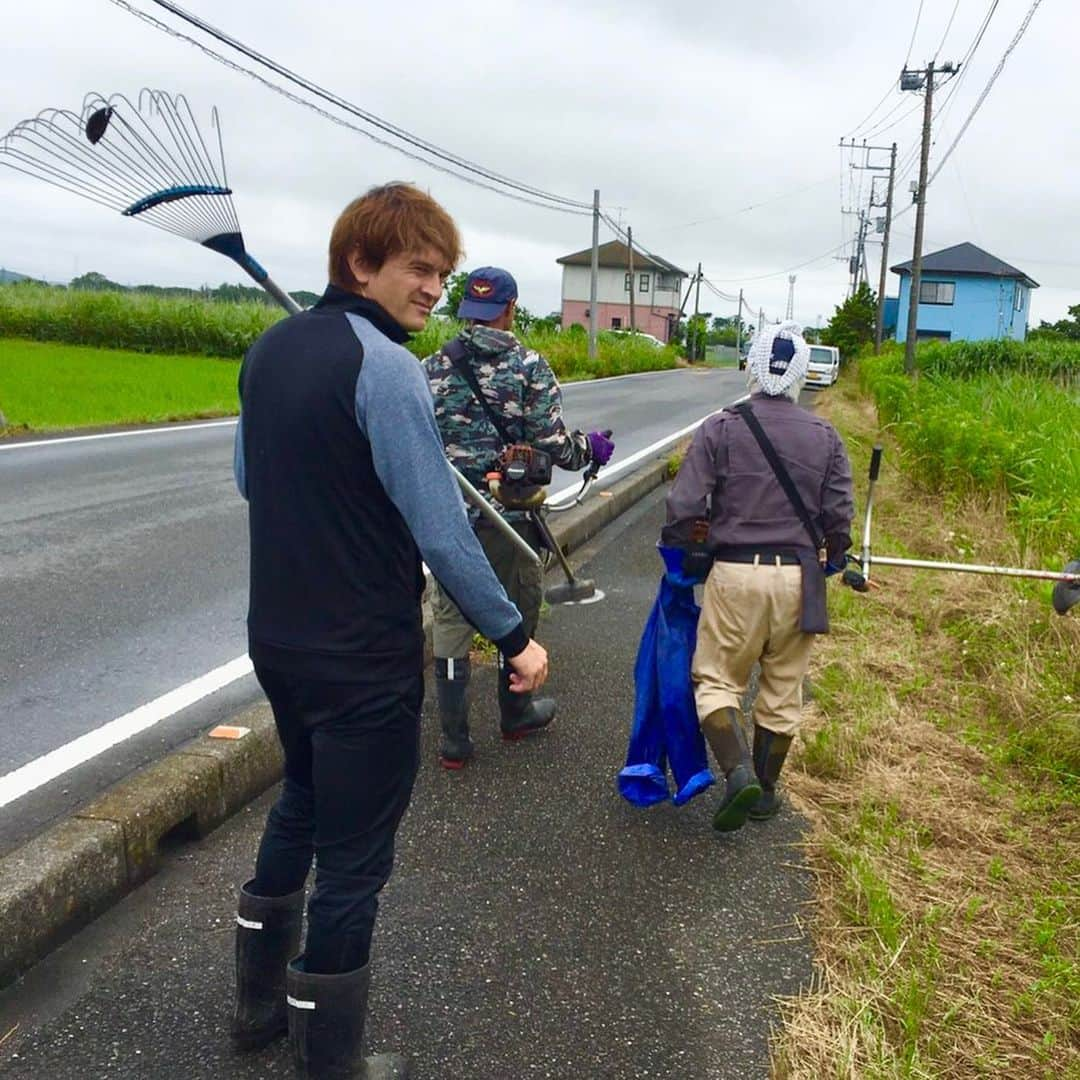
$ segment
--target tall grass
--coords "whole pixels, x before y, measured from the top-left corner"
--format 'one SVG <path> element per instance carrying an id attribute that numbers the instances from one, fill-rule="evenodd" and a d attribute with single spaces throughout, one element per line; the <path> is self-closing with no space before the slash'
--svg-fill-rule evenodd
<path id="1" fill-rule="evenodd" d="M 904 466 L 921 485 L 933 491 L 1002 493 L 1006 497 L 1009 516 L 1024 547 L 1044 557 L 1074 556 L 1080 543 L 1080 396 L 1073 387 L 1080 368 L 1080 347 L 1062 349 L 1062 356 L 1052 355 L 1060 347 L 1045 342 L 1029 355 L 995 342 L 921 346 L 918 353 L 919 379 L 904 375 L 900 347 L 889 348 L 877 357 L 862 357 L 859 362 L 860 384 L 874 397 L 881 422 L 891 426 L 905 453 Z M 996 363 L 1002 355 L 1017 361 L 1010 366 Z M 956 355 L 956 369 L 948 362 Z"/>
<path id="2" fill-rule="evenodd" d="M 284 316 L 279 309 L 255 302 L 234 303 L 133 293 L 80 291 L 25 283 L 0 286 L 0 336 L 153 353 L 176 353 L 238 358 L 265 329 Z M 575 327 L 562 332 L 540 331 L 519 335 L 527 346 L 545 355 L 560 380 L 584 379 L 674 368 L 679 354 L 674 347 L 659 349 L 644 339 L 628 335 L 600 335 L 596 361 L 588 361 L 586 336 Z M 406 345 L 418 358 L 430 355 L 461 328 L 452 320 L 434 318 Z"/>
<path id="3" fill-rule="evenodd" d="M 543 355 L 561 381 L 580 380 L 675 368 L 679 353 L 673 345 L 660 349 L 646 339 L 629 335 L 599 334 L 597 345 L 597 357 L 593 362 L 588 359 L 587 336 L 575 326 L 562 331 L 541 330 L 521 332 L 517 335 L 525 346 Z M 462 324 L 451 320 L 431 319 L 421 333 L 414 334 L 407 346 L 419 359 L 430 355 L 460 331 Z"/>
<path id="4" fill-rule="evenodd" d="M 25 283 L 0 286 L 0 337 L 13 337 L 152 353 L 176 353 L 239 358 L 258 335 L 284 315 L 280 309 L 256 302 L 238 303 L 213 302 L 195 297 L 188 299 L 137 293 L 79 291 Z"/>
<path id="5" fill-rule="evenodd" d="M 986 340 L 982 341 L 962 341 L 950 343 L 933 341 L 920 344 L 917 351 L 917 364 L 920 371 L 927 374 L 963 378 L 992 374 L 1014 374 L 1052 379 L 1063 385 L 1075 385 L 1080 378 L 1080 342 L 1054 342 L 1037 340 L 1021 342 L 1012 340 Z"/>

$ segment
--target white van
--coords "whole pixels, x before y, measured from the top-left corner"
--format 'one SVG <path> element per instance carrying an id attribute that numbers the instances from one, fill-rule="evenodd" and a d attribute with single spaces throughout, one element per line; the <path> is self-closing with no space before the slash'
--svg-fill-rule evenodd
<path id="1" fill-rule="evenodd" d="M 806 388 L 822 388 L 831 386 L 837 381 L 840 365 L 840 356 L 838 347 L 818 345 L 810 345 L 810 356 L 806 379 Z"/>

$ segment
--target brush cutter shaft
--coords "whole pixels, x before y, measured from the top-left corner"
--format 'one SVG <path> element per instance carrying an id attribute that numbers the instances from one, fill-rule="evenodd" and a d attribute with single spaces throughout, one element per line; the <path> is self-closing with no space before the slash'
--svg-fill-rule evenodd
<path id="1" fill-rule="evenodd" d="M 450 468 L 466 499 L 474 505 L 504 537 L 512 543 L 520 552 L 534 564 L 540 564 L 540 556 L 513 528 L 491 503 L 472 485 L 464 475 L 451 464 Z"/>
<path id="2" fill-rule="evenodd" d="M 1080 583 L 1080 574 L 1021 568 L 1014 568 L 977 564 L 970 564 L 891 557 L 873 556 L 871 562 L 880 565 L 945 571 L 974 573 L 997 576 L 1007 576 L 1033 578 L 1054 581 L 1062 581 L 1073 584 Z"/>
<path id="3" fill-rule="evenodd" d="M 534 511 L 530 513 L 530 517 L 540 534 L 545 544 L 556 557 L 569 583 L 573 585 L 575 581 L 573 572 L 559 544 L 551 532 L 541 513 Z"/>

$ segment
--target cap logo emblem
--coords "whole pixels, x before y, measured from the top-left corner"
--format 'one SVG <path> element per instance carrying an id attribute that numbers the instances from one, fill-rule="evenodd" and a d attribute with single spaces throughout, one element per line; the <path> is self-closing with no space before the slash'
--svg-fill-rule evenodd
<path id="1" fill-rule="evenodd" d="M 490 281 L 482 280 L 476 280 L 470 286 L 470 292 L 475 296 L 484 297 L 490 294 L 493 290 L 493 285 Z"/>

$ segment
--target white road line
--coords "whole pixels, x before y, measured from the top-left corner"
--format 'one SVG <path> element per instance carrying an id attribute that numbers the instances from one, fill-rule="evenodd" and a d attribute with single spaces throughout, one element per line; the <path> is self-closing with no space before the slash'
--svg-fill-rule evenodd
<path id="1" fill-rule="evenodd" d="M 16 769 L 0 778 L 0 808 L 93 758 L 119 743 L 139 733 L 223 688 L 252 671 L 251 660 L 245 655 L 229 662 Z"/>
<path id="2" fill-rule="evenodd" d="M 143 705 L 0 777 L 0 807 L 5 806 L 97 756 L 121 742 L 140 733 L 252 672 L 253 668 L 249 656 L 243 655 Z M 693 423 L 656 441 L 615 464 L 601 470 L 597 479 L 609 481 L 644 458 L 654 454 L 689 434 L 718 409 L 714 410 Z M 572 497 L 578 489 L 577 485 L 563 489 L 548 500 L 556 504 Z M 106 438 L 108 434 L 80 438 Z"/>
<path id="3" fill-rule="evenodd" d="M 234 417 L 229 419 L 189 424 L 175 424 L 165 427 L 151 428 L 65 437 L 8 443 L 0 443 L 0 451 L 25 449 L 31 447 L 52 446 L 71 443 L 120 438 L 124 437 L 156 435 L 165 433 L 236 425 L 238 419 Z"/>

